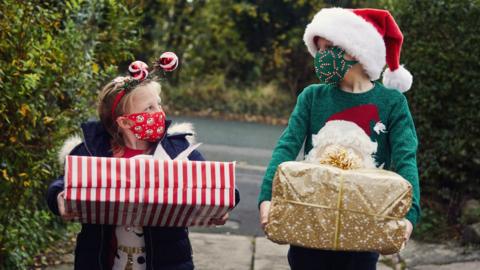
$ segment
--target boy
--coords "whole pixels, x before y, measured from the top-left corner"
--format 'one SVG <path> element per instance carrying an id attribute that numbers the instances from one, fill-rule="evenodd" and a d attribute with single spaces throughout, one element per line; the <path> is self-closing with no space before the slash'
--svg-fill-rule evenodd
<path id="1" fill-rule="evenodd" d="M 351 121 L 363 129 L 378 146 L 375 158 L 377 163 L 385 169 L 393 170 L 409 181 L 413 188 L 413 204 L 407 215 L 407 232 L 404 239 L 407 241 L 420 216 L 418 172 L 416 161 L 416 154 L 418 143 L 414 125 L 405 96 L 401 93 L 408 90 L 412 83 L 412 76 L 404 67 L 399 65 L 400 52 L 403 41 L 402 33 L 388 11 L 373 9 L 357 9 L 327 8 L 317 13 L 305 30 L 304 41 L 309 51 L 314 57 L 315 72 L 321 83 L 308 86 L 299 96 L 286 128 L 279 140 L 275 148 L 264 178 L 259 197 L 260 213 L 260 221 L 263 228 L 267 224 L 271 198 L 272 180 L 278 164 L 295 159 L 305 139 L 305 154 L 312 149 L 312 134 L 316 134 L 328 121 L 335 120 Z M 317 250 L 291 246 L 288 255 L 289 263 L 292 269 L 375 269 L 379 254 L 370 252 L 352 252 Z M 386 63 L 388 67 L 383 76 L 383 85 L 377 82 Z"/>

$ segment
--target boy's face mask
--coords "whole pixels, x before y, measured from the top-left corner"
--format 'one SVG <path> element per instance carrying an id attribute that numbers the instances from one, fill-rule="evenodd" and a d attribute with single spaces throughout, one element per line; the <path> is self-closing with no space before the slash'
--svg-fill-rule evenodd
<path id="1" fill-rule="evenodd" d="M 315 71 L 317 76 L 322 83 L 329 84 L 338 84 L 343 78 L 347 72 L 354 64 L 358 63 L 358 61 L 352 60 L 344 60 L 345 51 L 339 47 L 333 46 L 325 50 L 318 51 L 315 56 L 314 61 Z"/>
<path id="2" fill-rule="evenodd" d="M 162 138 L 165 132 L 165 114 L 162 110 L 154 113 L 146 112 L 138 113 L 126 115 L 124 116 L 126 117 L 134 122 L 134 125 L 130 129 L 134 134 L 137 139 L 152 142 L 154 142 Z"/>

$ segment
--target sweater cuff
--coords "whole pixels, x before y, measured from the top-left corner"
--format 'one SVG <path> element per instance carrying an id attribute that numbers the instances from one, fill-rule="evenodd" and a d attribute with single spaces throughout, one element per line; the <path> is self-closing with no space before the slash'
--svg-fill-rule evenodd
<path id="1" fill-rule="evenodd" d="M 270 195 L 264 194 L 261 193 L 258 199 L 258 203 L 257 207 L 260 208 L 260 204 L 264 201 L 271 201 L 271 193 Z"/>
<path id="2" fill-rule="evenodd" d="M 414 228 L 417 225 L 419 218 L 418 218 L 419 216 L 415 208 L 412 207 L 408 213 L 407 212 L 406 219 L 409 220 L 412 224 Z"/>

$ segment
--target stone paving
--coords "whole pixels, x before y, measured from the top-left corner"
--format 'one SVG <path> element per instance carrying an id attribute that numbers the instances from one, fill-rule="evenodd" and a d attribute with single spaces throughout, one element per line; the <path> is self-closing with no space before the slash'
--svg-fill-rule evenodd
<path id="1" fill-rule="evenodd" d="M 289 270 L 286 254 L 288 249 L 288 245 L 277 245 L 264 237 L 260 237 L 220 234 L 204 233 L 191 233 L 190 237 L 193 248 L 193 256 L 196 269 L 203 270 Z M 416 270 L 480 270 L 480 250 L 465 248 L 453 245 L 438 245 L 421 243 L 414 241 L 410 241 L 407 247 L 398 255 L 382 257 L 377 266 L 377 270 L 402 269 L 402 265 L 407 265 L 407 269 Z M 71 254 L 66 254 L 66 264 L 47 268 L 49 270 L 72 270 L 73 257 Z"/>

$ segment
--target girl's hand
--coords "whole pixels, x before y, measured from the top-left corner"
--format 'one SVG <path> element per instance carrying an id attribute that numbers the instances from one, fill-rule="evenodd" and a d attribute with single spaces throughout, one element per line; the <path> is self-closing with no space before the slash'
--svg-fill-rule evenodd
<path id="1" fill-rule="evenodd" d="M 72 220 L 79 215 L 76 214 L 78 213 L 74 213 L 66 212 L 65 203 L 64 197 L 65 191 L 63 191 L 59 193 L 57 197 L 57 201 L 59 212 L 61 217 L 64 221 L 68 221 Z"/>
<path id="2" fill-rule="evenodd" d="M 224 225 L 228 219 L 229 217 L 229 213 L 227 213 L 220 218 L 215 218 L 211 219 L 211 222 L 215 225 Z"/>
<path id="3" fill-rule="evenodd" d="M 271 202 L 269 201 L 263 201 L 260 205 L 260 215 L 259 213 L 260 224 L 263 230 L 265 231 L 265 227 L 268 222 L 268 216 L 270 209 Z"/>

